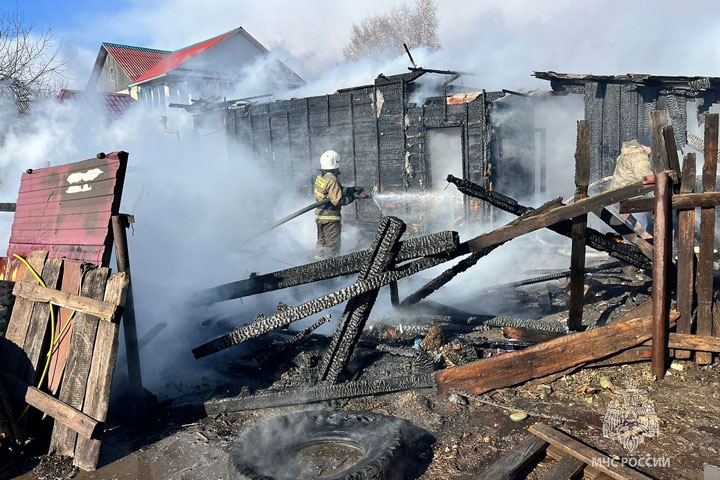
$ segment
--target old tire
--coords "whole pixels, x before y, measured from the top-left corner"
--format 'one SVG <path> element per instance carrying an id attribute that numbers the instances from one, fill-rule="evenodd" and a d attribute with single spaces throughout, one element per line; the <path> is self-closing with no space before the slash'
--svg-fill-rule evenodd
<path id="1" fill-rule="evenodd" d="M 298 453 L 314 445 L 333 444 L 362 450 L 361 458 L 348 468 L 328 476 L 322 476 L 323 480 L 370 480 L 401 479 L 404 473 L 403 450 L 403 429 L 406 421 L 367 412 L 304 411 L 271 418 L 253 426 L 238 438 L 229 458 L 229 479 L 234 480 L 310 480 L 318 478 L 303 469 L 298 460 Z"/>

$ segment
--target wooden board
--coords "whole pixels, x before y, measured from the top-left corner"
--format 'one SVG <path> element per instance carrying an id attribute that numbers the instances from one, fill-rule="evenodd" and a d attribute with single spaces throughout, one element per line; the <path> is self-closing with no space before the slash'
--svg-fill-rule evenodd
<path id="1" fill-rule="evenodd" d="M 55 330 L 56 340 L 56 345 L 52 354 L 51 360 L 48 371 L 48 379 L 47 381 L 48 389 L 53 395 L 57 394 L 70 350 L 70 340 L 72 335 L 74 319 L 74 311 L 64 308 L 60 308 Z M 79 295 L 82 276 L 82 262 L 75 260 L 64 259 L 63 272 L 61 287 L 61 291 Z M 68 322 L 72 323 L 65 328 Z"/>
<path id="2" fill-rule="evenodd" d="M 34 302 L 26 299 L 16 299 L 5 336 L 6 341 L 3 346 L 2 357 L 0 357 L 0 370 L 7 372 L 15 372 L 19 367 L 24 369 L 23 365 L 27 364 L 24 354 L 24 347 L 34 306 Z M 39 275 L 41 274 L 48 254 L 45 251 L 31 252 L 26 259 L 28 262 Z M 23 281 L 36 281 L 31 271 L 23 266 L 20 273 L 18 280 Z"/>
<path id="3" fill-rule="evenodd" d="M 696 260 L 694 251 L 695 235 L 695 209 L 678 211 L 677 284 L 677 309 L 680 315 L 677 324 L 677 332 L 683 334 L 690 334 L 692 330 L 694 289 Z M 689 153 L 683 160 L 680 194 L 690 193 L 695 189 L 696 173 L 696 157 L 694 153 Z M 676 358 L 685 359 L 690 357 L 690 351 L 679 350 L 675 352 Z"/>
<path id="4" fill-rule="evenodd" d="M 573 330 L 580 330 L 582 323 L 585 289 L 585 263 L 587 214 L 572 218 L 572 239 L 570 268 L 571 272 L 570 281 L 570 303 L 568 315 L 568 329 Z M 590 149 L 588 125 L 586 121 L 578 121 L 577 126 L 577 141 L 575 157 L 575 200 L 579 201 L 587 197 L 590 173 Z"/>
<path id="5" fill-rule="evenodd" d="M 715 209 L 711 208 L 701 208 L 700 229 L 700 249 L 697 270 L 697 324 L 696 333 L 700 335 L 712 335 L 713 268 L 715 216 Z M 707 114 L 705 120 L 704 161 L 702 174 L 703 192 L 715 191 L 717 167 L 718 145 L 718 114 Z M 704 352 L 698 352 L 695 357 L 698 364 L 712 364 L 712 354 Z"/>
<path id="6" fill-rule="evenodd" d="M 41 373 L 36 370 L 44 368 L 39 366 L 41 362 L 41 354 L 46 345 L 48 328 L 51 315 L 50 311 L 51 307 L 48 303 L 36 303 L 30 321 L 23 349 L 27 357 L 27 363 L 24 370 L 19 376 L 30 384 L 35 384 L 39 379 Z M 42 277 L 45 284 L 50 288 L 54 288 L 58 285 L 62 270 L 62 259 L 48 259 L 45 264 L 42 271 Z M 36 283 L 17 282 L 14 286 L 21 285 L 26 285 L 32 288 L 45 288 Z"/>
<path id="7" fill-rule="evenodd" d="M 96 435 L 100 427 L 100 422 L 46 393 L 41 391 L 34 387 L 30 386 L 27 390 L 25 397 L 26 402 L 84 437 L 89 438 Z"/>
<path id="8" fill-rule="evenodd" d="M 71 340 L 71 348 L 72 354 L 68 360 L 63 378 L 59 396 L 60 400 L 78 410 L 82 410 L 98 326 L 101 320 L 83 313 L 75 315 L 75 322 Z M 61 424 L 56 423 L 51 436 L 50 451 L 59 455 L 72 456 L 74 451 L 77 435 L 74 431 Z M 99 300 L 104 298 L 105 286 L 109 273 L 109 268 L 100 267 L 90 271 L 86 274 L 81 291 L 82 296 Z"/>
<path id="9" fill-rule="evenodd" d="M 681 189 L 681 194 L 673 195 L 672 202 L 672 208 L 676 210 L 685 210 L 706 207 L 715 207 L 720 206 L 720 192 L 692 193 L 684 193 Z M 620 203 L 620 212 L 624 214 L 628 213 L 649 212 L 653 211 L 655 200 L 653 197 L 645 197 L 641 198 L 628 200 Z M 688 180 L 694 181 L 694 176 Z M 688 154 L 694 157 L 694 154 Z"/>
<path id="10" fill-rule="evenodd" d="M 653 171 L 657 173 L 670 169 L 667 155 L 665 149 L 665 144 L 662 133 L 663 128 L 669 124 L 666 110 L 655 110 L 650 113 L 649 121 L 651 137 L 651 156 Z"/>
<path id="11" fill-rule="evenodd" d="M 456 388 L 480 395 L 488 391 L 521 383 L 528 380 L 545 376 L 562 371 L 571 367 L 603 358 L 643 343 L 651 337 L 651 315 L 565 336 L 516 352 L 507 353 L 469 363 L 465 365 L 441 370 L 436 373 L 436 380 L 439 388 L 443 391 Z"/>
<path id="12" fill-rule="evenodd" d="M 110 396 L 110 390 L 117 357 L 119 323 L 99 322 L 93 355 L 82 410 L 86 414 L 100 421 L 106 420 Z M 85 470 L 94 470 L 98 464 L 101 444 L 99 440 L 78 437 L 73 464 Z M 113 304 L 120 305 L 124 304 L 130 281 L 128 273 L 119 273 L 112 276 L 107 283 L 105 292 L 104 301 Z"/>
<path id="13" fill-rule="evenodd" d="M 512 477 L 518 471 L 528 467 L 532 464 L 541 459 L 548 445 L 548 443 L 530 434 L 520 442 L 512 451 L 505 455 L 488 467 L 479 478 L 486 480 L 506 480 Z"/>
<path id="14" fill-rule="evenodd" d="M 577 478 L 583 471 L 586 465 L 584 462 L 568 455 L 562 458 L 553 465 L 549 469 L 542 478 L 545 480 L 569 480 Z"/>
<path id="15" fill-rule="evenodd" d="M 591 465 L 594 459 L 608 458 L 608 465 L 596 462 L 595 468 L 605 474 L 617 480 L 650 480 L 650 477 L 629 468 L 623 466 L 616 462 L 609 462 L 609 457 L 597 450 L 588 446 L 561 432 L 541 423 L 537 423 L 529 427 L 530 433 L 549 443 L 554 447 L 568 455 L 573 457 L 586 464 Z"/>
<path id="16" fill-rule="evenodd" d="M 83 297 L 79 295 L 56 290 L 53 286 L 44 287 L 24 282 L 17 282 L 13 290 L 13 294 L 17 297 L 27 298 L 44 304 L 47 302 L 96 317 L 111 322 L 115 320 L 115 314 L 118 306 L 101 301 Z M 51 262 L 47 261 L 46 269 Z M 57 261 L 62 261 L 59 259 L 51 259 Z"/>

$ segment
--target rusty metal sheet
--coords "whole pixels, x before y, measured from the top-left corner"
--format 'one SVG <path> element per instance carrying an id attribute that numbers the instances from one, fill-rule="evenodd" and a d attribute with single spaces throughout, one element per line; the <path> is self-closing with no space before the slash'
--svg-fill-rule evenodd
<path id="1" fill-rule="evenodd" d="M 112 234 L 110 228 L 111 215 L 118 215 L 127 163 L 128 153 L 120 151 L 109 154 L 103 158 L 98 158 L 35 170 L 29 170 L 22 176 L 8 253 L 9 258 L 14 252 L 25 257 L 30 251 L 47 250 L 50 258 L 68 258 L 104 266 L 108 266 L 112 247 Z"/>

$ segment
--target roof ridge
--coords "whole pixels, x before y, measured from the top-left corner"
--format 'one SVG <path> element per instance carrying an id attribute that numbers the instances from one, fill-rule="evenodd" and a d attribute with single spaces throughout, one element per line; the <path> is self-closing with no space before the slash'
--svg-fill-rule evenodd
<path id="1" fill-rule="evenodd" d="M 237 27 L 228 31 L 203 40 L 197 42 L 192 44 L 170 52 L 171 53 L 175 53 L 197 46 L 204 43 L 209 42 L 220 37 L 226 36 L 233 33 L 240 31 L 243 27 Z"/>
<path id="2" fill-rule="evenodd" d="M 132 45 L 119 44 L 108 42 L 102 42 L 102 46 L 108 46 L 138 50 L 159 53 L 172 53 L 172 51 L 166 50 L 154 49 L 145 47 L 131 46 Z"/>

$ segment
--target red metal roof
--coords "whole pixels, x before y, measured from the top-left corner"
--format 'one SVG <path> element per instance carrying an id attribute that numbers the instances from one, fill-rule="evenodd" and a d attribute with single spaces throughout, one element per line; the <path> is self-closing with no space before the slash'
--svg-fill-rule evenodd
<path id="1" fill-rule="evenodd" d="M 197 55 L 220 42 L 230 36 L 238 32 L 241 28 L 237 28 L 220 35 L 171 53 L 164 58 L 134 81 L 134 83 L 140 83 L 170 72 Z"/>
<path id="2" fill-rule="evenodd" d="M 123 69 L 132 82 L 136 82 L 142 75 L 172 53 L 169 51 L 152 49 L 104 42 L 102 45 L 113 57 Z"/>
<path id="3" fill-rule="evenodd" d="M 110 120 L 115 120 L 123 116 L 137 102 L 130 95 L 126 94 L 103 92 L 91 92 L 66 89 L 62 89 L 57 97 L 61 101 L 76 99 L 82 96 L 95 95 L 100 96 L 104 104 L 106 117 Z"/>
<path id="4" fill-rule="evenodd" d="M 22 175 L 7 257 L 15 253 L 24 257 L 32 251 L 47 250 L 50 258 L 70 258 L 105 266 L 109 265 L 112 243 L 110 227 L 111 216 L 118 214 L 128 157 L 127 152 L 114 152 L 101 159 L 95 158 L 79 162 L 35 170 L 30 170 Z"/>

